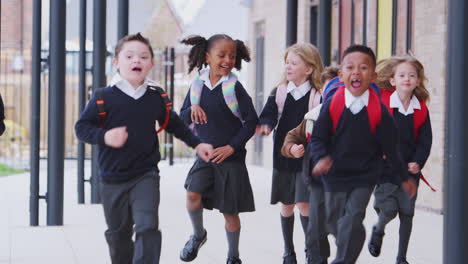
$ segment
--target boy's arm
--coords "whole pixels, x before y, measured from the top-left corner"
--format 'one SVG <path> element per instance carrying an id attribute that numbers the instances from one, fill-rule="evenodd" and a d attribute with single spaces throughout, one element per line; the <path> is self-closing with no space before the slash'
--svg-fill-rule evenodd
<path id="1" fill-rule="evenodd" d="M 4 121 L 5 117 L 4 112 L 4 106 L 3 101 L 1 95 L 0 97 L 0 136 L 3 135 L 3 134 L 5 130 L 5 125 Z"/>
<path id="2" fill-rule="evenodd" d="M 282 155 L 289 158 L 294 158 L 290 150 L 293 145 L 298 144 L 296 145 L 301 145 L 301 144 L 305 146 L 307 143 L 307 139 L 305 134 L 306 120 L 303 120 L 297 127 L 289 131 L 286 136 L 281 151 Z"/>
<path id="3" fill-rule="evenodd" d="M 186 96 L 181 109 L 180 112 L 180 117 L 183 121 L 185 124 L 189 125 L 192 123 L 191 114 L 191 108 L 190 93 L 190 89 L 189 89 Z"/>
<path id="4" fill-rule="evenodd" d="M 96 98 L 93 96 L 81 114 L 78 120 L 75 125 L 75 132 L 78 139 L 82 141 L 90 144 L 94 144 L 105 145 L 104 139 L 104 135 L 107 130 L 99 128 L 100 120 L 96 104 Z"/>
<path id="5" fill-rule="evenodd" d="M 432 131 L 429 113 L 428 113 L 426 121 L 423 124 L 420 128 L 416 150 L 413 156 L 412 161 L 417 162 L 421 170 L 424 166 L 429 156 L 432 144 Z"/>
<path id="6" fill-rule="evenodd" d="M 259 117 L 259 125 L 265 125 L 269 127 L 271 131 L 275 128 L 278 122 L 278 109 L 275 99 L 276 101 L 276 89 L 273 89 L 273 90 L 269 96 L 265 105 Z"/>
<path id="7" fill-rule="evenodd" d="M 229 145 L 236 150 L 244 148 L 244 147 L 248 140 L 252 137 L 255 132 L 255 129 L 258 122 L 258 117 L 252 102 L 251 98 L 241 84 L 238 81 L 235 88 L 236 96 L 238 101 L 239 107 L 243 121 L 243 127 L 239 131 L 235 137 L 230 140 Z"/>
<path id="8" fill-rule="evenodd" d="M 390 163 L 390 164 L 397 170 L 398 174 L 394 176 L 398 178 L 396 182 L 403 182 L 409 179 L 409 174 L 407 170 L 407 165 L 403 161 L 401 154 L 398 149 L 399 134 L 395 122 L 393 118 L 390 114 L 385 106 L 381 103 L 382 112 L 382 116 L 381 120 L 379 124 L 376 128 L 377 136 L 381 145 L 382 150 L 385 155 L 385 157 Z"/>
<path id="9" fill-rule="evenodd" d="M 311 138 L 309 151 L 309 155 L 313 164 L 317 164 L 319 160 L 325 157 L 330 155 L 329 148 L 332 136 L 332 127 L 333 125 L 330 116 L 329 109 L 331 100 L 327 100 L 322 107 L 318 118 L 314 125 Z"/>

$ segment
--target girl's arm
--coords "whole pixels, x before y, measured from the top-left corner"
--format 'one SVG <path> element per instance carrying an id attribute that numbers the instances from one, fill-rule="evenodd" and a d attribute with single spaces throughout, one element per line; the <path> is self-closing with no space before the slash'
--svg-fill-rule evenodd
<path id="1" fill-rule="evenodd" d="M 229 145 L 235 149 L 245 148 L 244 147 L 248 140 L 252 137 L 255 132 L 255 129 L 258 122 L 258 117 L 253 104 L 251 98 L 241 84 L 237 81 L 235 89 L 236 95 L 238 101 L 239 107 L 243 121 L 244 121 L 243 126 L 239 131 L 236 136 L 231 139 Z"/>
<path id="2" fill-rule="evenodd" d="M 289 131 L 286 136 L 281 151 L 282 155 L 289 158 L 296 158 L 292 155 L 291 151 L 291 147 L 294 145 L 304 145 L 304 147 L 307 143 L 307 139 L 305 133 L 306 124 L 307 120 L 303 120 L 297 127 Z"/>
<path id="3" fill-rule="evenodd" d="M 418 138 L 417 147 L 416 145 L 416 150 L 413 156 L 412 161 L 417 162 L 419 166 L 419 170 L 423 168 L 429 156 L 432 144 L 432 132 L 431 123 L 429 115 L 429 111 L 426 120 L 420 128 Z"/>
<path id="4" fill-rule="evenodd" d="M 269 127 L 271 131 L 275 128 L 278 122 L 278 109 L 275 99 L 276 101 L 276 87 L 270 94 L 264 107 L 259 117 L 259 125 L 265 125 Z"/>
<path id="5" fill-rule="evenodd" d="M 191 108 L 190 93 L 190 89 L 189 89 L 186 96 L 180 111 L 180 117 L 184 122 L 185 124 L 189 125 L 192 123 L 191 116 Z"/>

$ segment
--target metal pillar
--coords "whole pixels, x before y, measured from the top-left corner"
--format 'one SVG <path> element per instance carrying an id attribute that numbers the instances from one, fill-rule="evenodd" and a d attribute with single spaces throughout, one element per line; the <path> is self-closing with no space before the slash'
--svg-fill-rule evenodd
<path id="1" fill-rule="evenodd" d="M 39 171 L 40 167 L 39 163 L 40 155 L 39 151 L 40 145 L 40 96 L 41 56 L 41 25 L 42 8 L 41 10 L 42 0 L 36 0 L 33 4 L 33 20 L 32 27 L 33 25 L 32 48 L 32 62 L 31 85 L 32 89 L 31 94 L 31 129 L 30 152 L 30 226 L 38 226 L 39 222 Z"/>
<path id="2" fill-rule="evenodd" d="M 79 32 L 80 36 L 79 67 L 79 92 L 78 113 L 80 114 L 84 110 L 86 99 L 86 20 L 87 0 L 80 0 L 80 25 Z M 84 165 L 85 155 L 85 146 L 84 142 L 80 141 L 78 143 L 77 173 L 78 183 L 77 182 L 78 200 L 78 204 L 83 204 L 85 200 L 85 190 L 84 192 L 85 176 L 84 170 L 85 164 Z"/>
<path id="3" fill-rule="evenodd" d="M 106 0 L 101 0 L 97 1 L 94 1 L 94 12 L 93 17 L 94 21 L 93 36 L 93 91 L 106 85 L 105 63 L 107 54 L 106 45 Z M 93 145 L 92 150 L 92 165 L 91 188 L 91 203 L 100 203 L 100 195 L 98 186 L 99 182 L 98 167 L 98 150 L 97 146 Z"/>
<path id="4" fill-rule="evenodd" d="M 170 92 L 171 100 L 175 99 L 174 98 L 174 84 L 175 64 L 175 51 L 173 47 L 170 50 L 170 71 L 169 69 L 170 75 Z M 169 143 L 170 147 L 169 152 L 169 165 L 173 165 L 174 163 L 174 137 L 172 133 L 169 136 Z"/>
<path id="5" fill-rule="evenodd" d="M 468 132 L 468 108 L 466 104 L 468 97 L 468 93 L 465 88 L 465 79 L 468 74 L 467 62 L 468 60 L 468 54 L 466 47 L 468 44 L 468 16 L 466 16 L 465 11 L 468 7 L 467 1 L 448 1 L 448 14 L 447 65 L 446 77 L 447 75 L 446 124 L 445 175 L 444 192 L 444 258 L 443 263 L 460 264 L 465 263 L 468 258 L 468 228 L 466 224 L 468 221 L 468 193 L 466 190 L 468 186 L 467 170 L 468 158 L 467 152 L 468 144 L 468 140 L 466 136 Z"/>
<path id="6" fill-rule="evenodd" d="M 286 32 L 286 47 L 288 47 L 296 43 L 297 41 L 297 30 L 298 4 L 298 0 L 287 0 L 287 11 Z"/>
<path id="7" fill-rule="evenodd" d="M 164 68 L 164 90 L 167 91 L 168 83 L 168 56 L 169 54 L 167 46 L 164 51 L 164 55 L 163 64 L 162 64 Z M 164 143 L 163 158 L 161 159 L 166 160 L 167 158 L 167 154 L 168 138 L 168 134 L 166 130 L 164 130 Z"/>
<path id="8" fill-rule="evenodd" d="M 118 3 L 118 14 L 117 19 L 118 29 L 117 40 L 119 40 L 124 37 L 128 34 L 129 22 L 129 0 L 119 0 Z"/>
<path id="9" fill-rule="evenodd" d="M 327 1 L 320 1 L 319 5 L 318 22 L 318 48 L 323 61 L 324 65 L 330 65 L 331 47 L 331 15 L 332 5 L 331 1 L 325 0 Z"/>
<path id="10" fill-rule="evenodd" d="M 51 0 L 50 5 L 50 66 L 49 99 L 48 120 L 50 121 L 48 127 L 48 160 L 47 217 L 47 225 L 63 225 L 63 199 L 64 177 L 64 130 L 65 118 L 64 114 L 65 86 L 65 42 L 66 30 L 65 26 L 66 16 L 66 2 L 61 0 Z"/>

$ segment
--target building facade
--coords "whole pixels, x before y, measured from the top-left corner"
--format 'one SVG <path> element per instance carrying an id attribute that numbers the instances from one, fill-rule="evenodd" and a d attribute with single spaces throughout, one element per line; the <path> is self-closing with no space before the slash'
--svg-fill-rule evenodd
<path id="1" fill-rule="evenodd" d="M 425 68 L 431 100 L 428 105 L 431 117 L 433 133 L 433 144 L 431 154 L 423 171 L 425 176 L 438 191 L 434 193 L 422 183 L 419 189 L 417 206 L 437 212 L 442 212 L 442 199 L 445 128 L 445 97 L 446 45 L 448 1 L 430 0 L 425 1 L 411 0 L 296 0 L 298 5 L 297 28 L 297 42 L 308 42 L 317 45 L 318 20 L 320 1 L 332 1 L 331 15 L 331 43 L 330 52 L 331 64 L 339 65 L 341 52 L 352 43 L 369 45 L 376 53 L 378 60 L 394 55 L 411 54 L 420 60 Z M 249 40 L 253 60 L 249 68 L 249 76 L 248 87 L 258 111 L 261 110 L 270 92 L 280 81 L 283 70 L 283 58 L 286 47 L 286 25 L 288 0 L 271 1 L 265 0 L 251 0 L 250 5 Z M 272 167 L 272 136 L 264 138 L 255 138 L 250 145 L 249 161 L 263 166 Z"/>

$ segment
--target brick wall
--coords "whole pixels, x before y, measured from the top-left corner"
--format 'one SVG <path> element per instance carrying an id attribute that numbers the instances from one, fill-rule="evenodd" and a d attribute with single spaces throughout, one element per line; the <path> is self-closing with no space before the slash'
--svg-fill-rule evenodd
<path id="1" fill-rule="evenodd" d="M 442 191 L 443 177 L 444 146 L 445 84 L 446 23 L 448 0 L 430 0 L 426 1 L 413 1 L 413 47 L 412 52 L 425 66 L 426 74 L 429 80 L 428 86 L 431 96 L 431 100 L 429 104 L 433 131 L 433 144 L 432 151 L 424 171 L 425 175 L 439 191 L 435 193 L 430 192 L 422 183 L 418 197 L 417 206 L 441 212 L 443 195 Z M 248 86 L 250 95 L 255 96 L 255 39 L 254 24 L 259 21 L 265 20 L 265 102 L 269 92 L 277 83 L 281 77 L 283 63 L 282 58 L 285 46 L 286 14 L 286 0 L 280 1 L 256 0 L 251 10 L 249 26 L 249 46 L 251 47 L 253 60 L 250 68 Z M 397 35 L 397 43 L 396 50 L 397 54 L 406 54 L 406 0 L 398 0 Z M 376 14 L 377 0 L 367 0 L 367 44 L 375 50 L 377 34 Z M 307 41 L 309 37 L 309 11 L 310 5 L 309 1 L 299 0 L 298 21 L 298 41 Z M 332 56 L 339 46 L 339 1 L 332 0 Z M 355 0 L 355 42 L 360 43 L 362 39 L 362 13 L 363 0 Z M 272 160 L 272 141 L 271 136 L 264 139 L 263 165 L 271 168 Z"/>
<path id="2" fill-rule="evenodd" d="M 445 101 L 446 89 L 445 85 L 446 55 L 447 14 L 448 1 L 432 0 L 415 2 L 414 15 L 414 31 L 413 40 L 414 54 L 421 62 L 424 66 L 426 75 L 429 81 L 428 88 L 431 96 L 431 100 L 429 104 L 433 134 L 433 142 L 431 154 L 425 168 L 424 172 L 426 176 L 430 181 L 439 191 L 435 193 L 430 192 L 425 186 L 421 186 L 417 204 L 422 207 L 426 207 L 434 209 L 441 209 L 443 205 L 443 191 L 442 193 L 443 179 L 444 144 L 445 136 L 444 130 L 445 124 Z"/>

